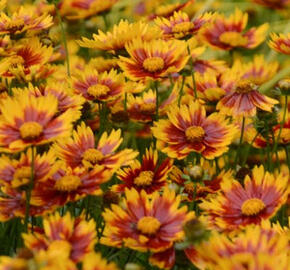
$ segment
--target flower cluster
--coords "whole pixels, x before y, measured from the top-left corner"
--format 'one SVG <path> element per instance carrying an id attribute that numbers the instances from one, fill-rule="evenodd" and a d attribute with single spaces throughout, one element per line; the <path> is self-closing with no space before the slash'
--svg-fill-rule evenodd
<path id="1" fill-rule="evenodd" d="M 290 270 L 289 228 L 290 182 L 290 78 L 289 57 L 290 53 L 289 0 L 213 1 L 189 0 L 0 0 L 0 270 L 131 270 L 154 269 L 247 270 Z"/>

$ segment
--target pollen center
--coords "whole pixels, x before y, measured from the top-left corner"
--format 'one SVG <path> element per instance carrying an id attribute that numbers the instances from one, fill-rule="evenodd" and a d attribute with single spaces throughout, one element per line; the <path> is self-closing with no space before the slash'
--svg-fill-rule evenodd
<path id="1" fill-rule="evenodd" d="M 185 33 L 191 30 L 194 26 L 194 24 L 193 23 L 188 21 L 189 22 L 182 22 L 177 24 L 173 26 L 172 31 L 172 32 L 176 33 L 180 33 L 181 32 Z"/>
<path id="2" fill-rule="evenodd" d="M 139 175 L 139 176 L 134 179 L 134 184 L 136 184 L 138 186 L 147 186 L 151 185 L 152 181 L 153 181 L 154 173 L 151 171 L 142 171 Z"/>
<path id="3" fill-rule="evenodd" d="M 160 57 L 150 57 L 146 59 L 145 59 L 143 63 L 143 68 L 148 71 L 151 72 L 156 72 L 162 70 L 164 67 L 164 60 Z"/>
<path id="4" fill-rule="evenodd" d="M 154 103 L 142 103 L 140 107 L 142 112 L 154 112 L 156 108 L 156 104 Z"/>
<path id="5" fill-rule="evenodd" d="M 95 98 L 98 98 L 107 94 L 110 92 L 110 88 L 108 86 L 101 84 L 97 84 L 90 86 L 87 91 L 87 93 L 91 96 Z"/>
<path id="6" fill-rule="evenodd" d="M 255 215 L 262 211 L 265 207 L 265 206 L 264 202 L 260 199 L 256 198 L 253 198 L 246 200 L 242 205 L 241 211 L 242 209 L 242 214 L 247 215 L 245 216 L 250 216 Z"/>
<path id="7" fill-rule="evenodd" d="M 242 80 L 241 82 L 240 80 L 236 87 L 235 91 L 238 93 L 248 93 L 254 90 L 254 84 L 252 83 L 248 80 Z"/>
<path id="8" fill-rule="evenodd" d="M 12 183 L 12 187 L 15 188 L 19 187 L 28 183 L 29 183 L 31 175 L 31 168 L 27 166 L 23 166 L 23 167 L 17 169 L 14 173 Z"/>
<path id="9" fill-rule="evenodd" d="M 144 216 L 138 221 L 137 225 L 137 229 L 143 233 L 143 234 L 147 234 L 151 235 L 156 234 L 159 229 L 161 225 L 161 224 L 157 218 L 149 216 Z"/>
<path id="10" fill-rule="evenodd" d="M 43 130 L 43 128 L 39 123 L 32 121 L 30 122 L 26 122 L 21 125 L 20 130 L 20 134 L 22 139 L 27 140 L 31 140 L 35 139 L 40 136 Z"/>
<path id="11" fill-rule="evenodd" d="M 199 126 L 192 126 L 188 128 L 187 128 L 185 132 L 186 138 L 191 142 L 201 142 L 205 135 L 205 132 L 203 128 Z"/>
<path id="12" fill-rule="evenodd" d="M 91 149 L 86 150 L 83 155 L 83 159 L 93 164 L 96 164 L 104 158 L 104 157 L 101 151 L 98 150 L 93 148 L 89 148 Z"/>
<path id="13" fill-rule="evenodd" d="M 58 180 L 55 184 L 55 188 L 60 191 L 72 191 L 77 189 L 81 184 L 81 180 L 78 176 L 72 175 L 66 175 L 68 176 L 64 176 Z"/>
<path id="14" fill-rule="evenodd" d="M 238 32 L 232 31 L 222 33 L 219 37 L 219 40 L 224 43 L 234 47 L 239 46 L 244 46 L 246 45 L 248 41 L 247 37 L 242 36 L 242 34 Z"/>

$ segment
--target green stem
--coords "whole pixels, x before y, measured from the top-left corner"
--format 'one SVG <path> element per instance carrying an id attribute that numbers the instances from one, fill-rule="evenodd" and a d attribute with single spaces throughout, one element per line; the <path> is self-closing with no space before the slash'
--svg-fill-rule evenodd
<path id="1" fill-rule="evenodd" d="M 191 72 L 190 70 L 193 85 L 194 95 L 195 99 L 197 99 L 197 94 L 196 83 L 194 73 L 195 72 L 192 58 L 191 53 L 189 46 L 187 46 L 187 50 L 190 57 L 189 64 L 190 62 Z"/>
<path id="2" fill-rule="evenodd" d="M 185 80 L 185 78 L 183 75 L 182 79 L 182 83 L 181 88 L 179 94 L 178 102 L 178 106 L 180 106 L 181 100 L 183 93 L 184 84 Z"/>
<path id="3" fill-rule="evenodd" d="M 245 125 L 245 118 L 243 115 L 242 121 L 241 134 L 238 147 L 235 158 L 234 164 L 234 168 L 235 168 L 238 162 L 240 151 L 240 150 L 243 140 Z"/>
<path id="4" fill-rule="evenodd" d="M 71 75 L 70 70 L 70 68 L 69 53 L 67 43 L 65 31 L 62 20 L 61 15 L 60 15 L 58 7 L 55 5 L 56 14 L 60 24 L 62 39 L 63 39 L 63 43 L 66 55 L 66 62 L 67 70 L 67 74 L 70 78 Z"/>
<path id="5" fill-rule="evenodd" d="M 251 146 L 252 148 L 252 146 L 255 141 L 257 137 L 260 133 L 258 131 L 246 149 L 243 161 L 242 162 L 242 166 L 241 164 L 242 168 L 245 164 L 246 163 L 250 148 Z"/>
<path id="6" fill-rule="evenodd" d="M 278 145 L 282 132 L 282 130 L 286 120 L 287 108 L 288 101 L 288 97 L 286 94 L 285 99 L 285 104 L 283 112 L 282 122 L 280 124 L 279 132 L 273 148 L 272 155 L 277 152 L 277 149 Z"/>
<path id="7" fill-rule="evenodd" d="M 34 148 L 32 145 L 31 150 L 31 172 L 30 181 L 28 187 L 26 191 L 26 204 L 25 213 L 24 228 L 25 232 L 29 232 L 28 231 L 29 215 L 30 209 L 31 191 L 32 192 L 34 185 L 34 167 L 35 157 Z"/>
<path id="8" fill-rule="evenodd" d="M 158 81 L 155 81 L 154 85 L 156 96 L 156 113 L 155 118 L 157 122 L 159 118 L 159 100 L 158 85 Z"/>

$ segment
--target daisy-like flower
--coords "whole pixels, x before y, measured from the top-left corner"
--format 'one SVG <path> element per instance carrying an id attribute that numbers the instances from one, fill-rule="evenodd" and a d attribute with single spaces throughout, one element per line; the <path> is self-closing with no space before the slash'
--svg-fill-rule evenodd
<path id="1" fill-rule="evenodd" d="M 162 37 L 162 32 L 155 26 L 150 26 L 146 23 L 141 21 L 132 23 L 130 23 L 126 20 L 121 20 L 119 24 L 114 26 L 111 32 L 105 33 L 98 29 L 98 34 L 93 34 L 93 41 L 83 37 L 81 41 L 78 41 L 79 45 L 83 47 L 91 48 L 95 49 L 108 51 L 114 53 L 124 49 L 126 44 L 137 38 L 142 38 L 140 39 L 144 41 L 148 41 Z"/>
<path id="2" fill-rule="evenodd" d="M 96 241 L 96 225 L 93 219 L 86 221 L 84 214 L 76 218 L 71 217 L 68 211 L 62 218 L 57 211 L 56 213 L 47 217 L 43 221 L 44 231 L 26 234 L 23 234 L 24 243 L 26 247 L 35 252 L 48 249 L 50 244 L 54 242 L 60 240 L 69 244 L 70 248 L 70 259 L 76 262 L 80 262 L 89 253 L 93 252 Z"/>
<path id="3" fill-rule="evenodd" d="M 4 148 L 5 151 L 13 152 L 20 151 L 29 146 L 45 144 L 63 137 L 70 136 L 72 128 L 73 115 L 73 111 L 69 110 L 57 116 L 56 117 L 57 109 L 57 100 L 54 96 L 50 95 L 43 97 L 39 97 L 31 96 L 26 92 L 14 98 L 10 97 L 6 99 L 4 103 L 0 105 L 1 114 L 2 112 L 0 123 L 0 146 Z"/>
<path id="4" fill-rule="evenodd" d="M 100 166 L 104 166 L 107 170 L 114 171 L 118 170 L 122 166 L 129 165 L 137 155 L 138 153 L 130 149 L 124 149 L 118 152 L 115 152 L 121 144 L 123 140 L 121 137 L 121 130 L 112 130 L 110 134 L 104 132 L 96 145 L 95 141 L 95 137 L 90 127 L 88 127 L 82 122 L 73 133 L 72 138 L 68 138 L 58 141 L 54 146 L 54 150 L 59 158 L 65 162 L 68 166 L 72 168 L 85 166 L 87 168 L 92 168 Z"/>
<path id="5" fill-rule="evenodd" d="M 251 0 L 251 1 L 261 5 L 267 7 L 271 9 L 288 9 L 286 8 L 290 6 L 290 0 Z"/>
<path id="6" fill-rule="evenodd" d="M 102 258 L 100 254 L 98 253 L 92 253 L 88 254 L 84 257 L 82 267 L 83 270 L 118 270 L 117 266 L 113 263 L 112 262 L 108 263 L 106 259 Z"/>
<path id="7" fill-rule="evenodd" d="M 104 169 L 104 167 L 100 166 L 89 171 L 84 168 L 77 167 L 73 169 L 60 162 L 55 165 L 58 166 L 58 170 L 51 176 L 44 181 L 38 183 L 34 188 L 32 192 L 32 196 L 31 202 L 35 205 L 43 206 L 50 209 L 57 206 L 62 206 L 66 203 L 72 201 L 76 201 L 81 199 L 88 195 L 93 195 L 97 196 L 102 194 L 102 191 L 100 185 L 110 180 L 112 173 L 111 171 Z"/>
<path id="8" fill-rule="evenodd" d="M 254 56 L 253 60 L 247 63 L 242 63 L 238 60 L 235 62 L 232 68 L 234 73 L 235 72 L 241 77 L 236 79 L 237 81 L 240 79 L 246 79 L 257 85 L 260 85 L 272 79 L 272 77 L 276 74 L 279 67 L 279 63 L 277 61 L 273 61 L 269 62 L 265 60 L 264 55 L 254 55 Z"/>
<path id="9" fill-rule="evenodd" d="M 189 57 L 186 52 L 186 42 L 175 40 L 166 41 L 164 40 L 155 40 L 147 42 L 144 42 L 140 39 L 136 39 L 131 43 L 126 45 L 126 49 L 131 58 L 127 58 L 120 55 L 120 61 L 119 65 L 125 73 L 125 76 L 134 81 L 150 79 L 156 80 L 167 76 L 171 73 L 178 72 L 183 69 L 187 62 Z"/>
<path id="10" fill-rule="evenodd" d="M 135 188 L 139 192 L 143 189 L 146 193 L 150 194 L 155 191 L 159 190 L 166 185 L 167 175 L 171 170 L 173 163 L 173 161 L 168 158 L 163 161 L 162 163 L 158 162 L 158 151 L 154 150 L 151 148 L 148 150 L 147 148 L 145 154 L 142 158 L 142 164 L 137 160 L 128 168 L 121 170 L 117 173 L 117 177 L 122 180 L 122 184 L 119 184 L 112 187 L 112 190 L 118 192 L 124 192 L 126 188 Z"/>
<path id="11" fill-rule="evenodd" d="M 271 39 L 269 42 L 269 46 L 276 51 L 283 54 L 290 55 L 290 33 L 286 34 L 278 34 L 272 33 L 271 35 Z M 290 4 L 290 1 L 289 2 Z"/>
<path id="12" fill-rule="evenodd" d="M 265 38 L 265 34 L 268 28 L 268 24 L 264 24 L 259 27 L 258 28 L 254 27 L 245 32 L 244 31 L 247 25 L 248 19 L 248 14 L 246 13 L 243 14 L 239 9 L 236 9 L 234 14 L 232 14 L 227 18 L 223 15 L 217 15 L 213 21 L 213 22 L 203 28 L 201 35 L 204 41 L 211 46 L 218 49 L 226 50 L 230 50 L 237 47 L 241 47 L 245 48 L 252 49 L 256 47 L 263 42 Z"/>
<path id="13" fill-rule="evenodd" d="M 265 228 L 265 226 L 255 225 L 257 226 L 247 226 L 243 232 L 241 232 L 236 236 L 228 236 L 224 234 L 213 233 L 209 240 L 186 250 L 185 252 L 190 261 L 201 269 L 217 270 L 267 270 L 265 269 L 273 270 L 277 268 L 268 267 L 271 262 L 263 260 L 267 257 L 276 262 L 276 267 L 279 265 L 279 269 L 286 270 L 287 268 L 287 252 L 289 252 L 289 248 L 287 236 L 285 232 L 278 232 L 273 228 Z M 268 266 L 259 268 L 262 265 Z M 263 261 L 268 263 L 264 265 Z"/>
<path id="14" fill-rule="evenodd" d="M 76 94 L 82 94 L 84 98 L 88 100 L 105 102 L 107 101 L 111 101 L 118 98 L 119 96 L 123 94 L 124 88 L 124 77 L 122 74 L 118 74 L 116 70 L 112 70 L 109 72 L 98 73 L 96 70 L 91 69 L 87 69 L 87 70 L 79 72 L 76 76 L 73 77 L 72 87 Z"/>
<path id="15" fill-rule="evenodd" d="M 22 88 L 14 88 L 12 89 L 14 96 L 21 95 L 23 91 L 27 91 L 31 95 L 38 97 L 52 95 L 56 97 L 58 102 L 58 112 L 63 113 L 68 110 L 74 111 L 75 121 L 79 119 L 81 115 L 82 104 L 86 101 L 81 95 L 74 94 L 72 88 L 66 83 L 62 83 L 52 80 L 53 81 L 48 81 L 46 85 L 40 85 L 39 87 L 33 86 L 30 82 L 28 87 Z"/>
<path id="16" fill-rule="evenodd" d="M 21 188 L 28 185 L 31 179 L 31 166 L 32 150 L 28 149 L 27 153 L 22 153 L 19 159 L 13 159 L 3 155 L 0 158 L 0 183 L 3 185 L 8 185 L 14 188 Z M 53 165 L 55 161 L 56 157 L 52 151 L 50 151 L 41 155 L 37 155 L 34 148 L 34 167 L 33 174 L 35 183 L 44 180 L 50 176 L 54 172 Z"/>
<path id="17" fill-rule="evenodd" d="M 106 225 L 101 240 L 102 244 L 121 248 L 123 243 L 125 247 L 144 252 L 149 251 L 156 252 L 160 252 L 169 248 L 177 241 L 182 240 L 184 236 L 183 225 L 188 221 L 194 218 L 194 212 L 188 212 L 186 206 L 179 208 L 180 201 L 180 197 L 175 195 L 174 191 L 167 190 L 166 188 L 162 196 L 157 192 L 153 193 L 150 200 L 147 193 L 143 190 L 139 193 L 134 189 L 126 189 L 125 193 L 126 197 L 123 203 L 124 207 L 113 204 L 111 206 L 112 210 L 106 208 L 103 214 Z"/>
<path id="18" fill-rule="evenodd" d="M 9 56 L 0 62 L 0 68 L 2 65 L 7 66 L 4 71 L 1 75 L 5 77 L 12 77 L 20 78 L 26 80 L 31 80 L 37 73 L 41 73 L 44 65 L 48 63 L 51 56 L 53 52 L 53 49 L 50 45 L 49 47 L 42 45 L 38 38 L 33 38 L 31 39 L 27 39 L 22 43 L 17 46 L 14 46 L 9 54 Z"/>
<path id="19" fill-rule="evenodd" d="M 108 72 L 112 69 L 117 69 L 118 67 L 118 61 L 116 58 L 112 59 L 109 59 L 101 57 L 97 57 L 95 58 L 91 58 L 88 64 L 91 68 L 96 70 L 101 73 L 106 71 Z"/>
<path id="20" fill-rule="evenodd" d="M 20 7 L 20 9 L 12 14 L 11 16 L 7 16 L 4 12 L 1 12 L 0 17 L 0 34 L 6 34 L 15 35 L 23 33 L 29 31 L 29 32 L 33 31 L 46 29 L 53 25 L 53 19 L 51 15 L 45 14 L 40 15 L 35 12 L 35 8 L 30 8 Z"/>
<path id="21" fill-rule="evenodd" d="M 156 111 L 156 93 L 154 92 L 150 89 L 150 90 L 144 93 L 142 97 L 138 96 L 134 97 L 132 94 L 128 94 L 127 99 L 127 111 L 131 120 L 139 122 L 152 122 L 154 118 Z"/>
<path id="22" fill-rule="evenodd" d="M 200 28 L 212 18 L 212 14 L 208 13 L 203 14 L 193 20 L 190 19 L 187 13 L 180 11 L 175 13 L 168 19 L 160 17 L 159 17 L 154 20 L 155 23 L 160 29 L 163 33 L 163 37 L 167 39 L 168 38 L 174 38 L 181 39 L 194 34 L 198 32 Z"/>
<path id="23" fill-rule="evenodd" d="M 286 201 L 288 193 L 287 187 L 288 179 L 287 175 L 281 174 L 276 177 L 269 173 L 264 171 L 263 166 L 258 167 L 256 166 L 252 171 L 252 176 L 246 175 L 244 179 L 244 187 L 236 180 L 227 181 L 227 178 L 221 185 L 221 192 L 215 196 L 207 200 L 205 200 L 199 205 L 207 214 L 211 224 L 223 230 L 234 230 L 249 224 L 260 224 L 262 220 L 271 218 Z"/>
<path id="24" fill-rule="evenodd" d="M 257 108 L 266 111 L 271 112 L 274 105 L 279 103 L 276 100 L 261 94 L 259 92 L 256 85 L 249 80 L 245 79 L 239 81 L 233 91 L 226 94 L 218 103 L 216 108 L 222 113 L 227 115 L 236 116 L 252 116 L 256 115 Z"/>
<path id="25" fill-rule="evenodd" d="M 197 102 L 190 102 L 189 105 L 182 105 L 180 108 L 176 106 L 171 107 L 167 113 L 168 119 L 164 119 L 154 122 L 154 127 L 152 128 L 153 134 L 157 139 L 157 147 L 171 158 L 184 159 L 190 152 L 197 152 L 208 159 L 212 159 L 221 155 L 228 150 L 228 146 L 231 142 L 235 134 L 236 128 L 231 124 L 229 124 L 225 117 L 217 113 L 212 114 L 206 118 L 206 113 L 205 108 Z"/>
<path id="26" fill-rule="evenodd" d="M 67 19 L 71 20 L 75 20 L 84 19 L 92 16 L 98 14 L 108 11 L 116 4 L 118 0 L 108 0 L 104 1 L 100 0 L 62 0 L 60 3 L 60 11 L 61 15 L 66 17 Z"/>

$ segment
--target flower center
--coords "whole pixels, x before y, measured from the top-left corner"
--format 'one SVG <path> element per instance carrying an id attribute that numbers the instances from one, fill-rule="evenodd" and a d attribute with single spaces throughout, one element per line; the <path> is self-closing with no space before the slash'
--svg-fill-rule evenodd
<path id="1" fill-rule="evenodd" d="M 143 234 L 147 234 L 151 235 L 156 234 L 159 229 L 161 225 L 161 224 L 157 218 L 149 216 L 144 216 L 138 221 L 137 225 L 137 229 L 143 233 Z"/>
<path id="2" fill-rule="evenodd" d="M 156 104 L 154 103 L 142 103 L 140 107 L 142 112 L 155 112 L 156 106 Z"/>
<path id="3" fill-rule="evenodd" d="M 83 159 L 93 164 L 96 164 L 103 159 L 104 156 L 103 156 L 102 152 L 96 149 L 92 148 L 91 148 L 87 150 L 86 150 L 83 155 Z"/>
<path id="4" fill-rule="evenodd" d="M 263 201 L 257 198 L 253 198 L 246 200 L 242 205 L 241 211 L 242 209 L 242 214 L 247 215 L 245 216 L 250 216 L 255 215 L 262 211 L 265 207 L 265 205 Z"/>
<path id="5" fill-rule="evenodd" d="M 185 132 L 186 138 L 191 142 L 201 142 L 205 135 L 205 132 L 203 128 L 199 126 L 192 126 L 188 128 L 187 128 Z"/>
<path id="6" fill-rule="evenodd" d="M 66 175 L 68 176 L 64 176 L 57 181 L 56 180 L 55 187 L 58 191 L 72 191 L 77 189 L 81 184 L 81 180 L 78 176 L 72 175 Z"/>
<path id="7" fill-rule="evenodd" d="M 222 33 L 219 37 L 219 40 L 224 43 L 234 47 L 239 46 L 244 46 L 246 45 L 248 41 L 247 37 L 242 36 L 242 34 L 238 32 L 232 31 Z"/>
<path id="8" fill-rule="evenodd" d="M 12 187 L 15 188 L 25 185 L 28 183 L 29 183 L 31 175 L 31 168 L 27 166 L 23 166 L 23 167 L 17 169 L 14 173 L 12 183 Z"/>
<path id="9" fill-rule="evenodd" d="M 33 140 L 40 136 L 43 131 L 43 127 L 38 123 L 33 121 L 29 122 L 26 122 L 21 125 L 20 130 L 20 134 L 22 139 L 27 140 Z"/>
<path id="10" fill-rule="evenodd" d="M 235 91 L 238 93 L 248 93 L 254 90 L 255 90 L 255 85 L 248 80 L 242 80 L 241 82 L 240 80 L 236 86 Z"/>
<path id="11" fill-rule="evenodd" d="M 143 68 L 148 71 L 153 73 L 161 70 L 164 68 L 164 60 L 160 57 L 150 57 L 146 59 L 145 59 L 143 63 Z"/>
<path id="12" fill-rule="evenodd" d="M 152 181 L 153 181 L 154 173 L 151 171 L 142 171 L 139 175 L 139 176 L 134 179 L 134 184 L 136 184 L 138 186 L 147 186 L 151 185 Z"/>
<path id="13" fill-rule="evenodd" d="M 107 94 L 110 92 L 110 88 L 108 86 L 101 84 L 97 84 L 90 86 L 87 91 L 87 93 L 91 96 L 95 98 L 98 98 Z"/>
<path id="14" fill-rule="evenodd" d="M 172 32 L 176 33 L 180 33 L 181 32 L 185 33 L 191 30 L 194 26 L 195 25 L 191 22 L 187 21 L 188 22 L 182 22 L 177 24 L 173 26 L 172 31 Z"/>

